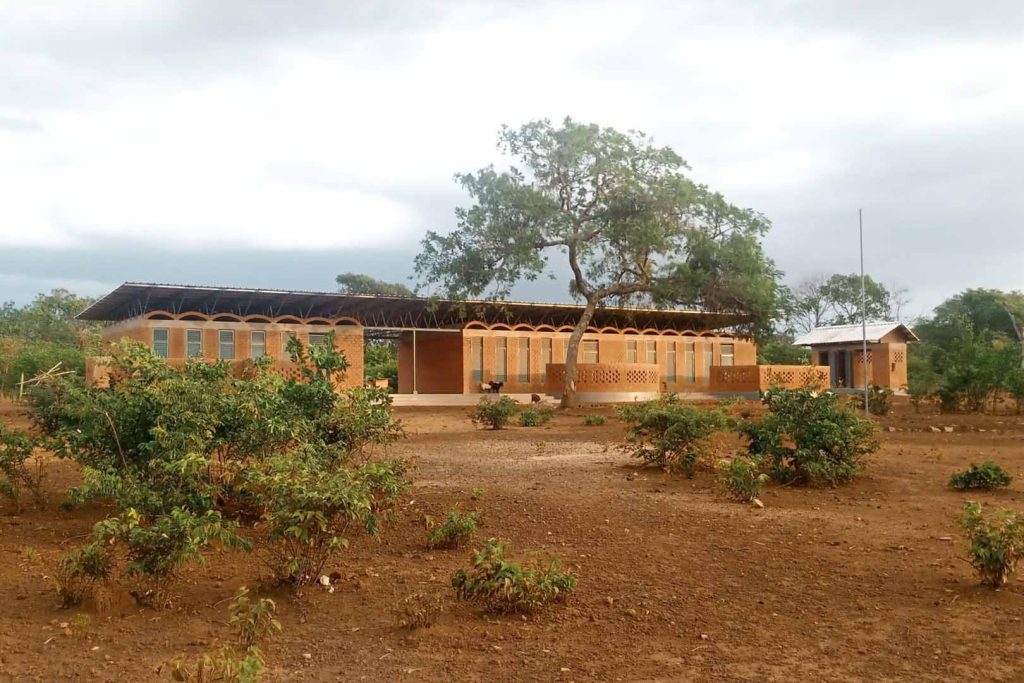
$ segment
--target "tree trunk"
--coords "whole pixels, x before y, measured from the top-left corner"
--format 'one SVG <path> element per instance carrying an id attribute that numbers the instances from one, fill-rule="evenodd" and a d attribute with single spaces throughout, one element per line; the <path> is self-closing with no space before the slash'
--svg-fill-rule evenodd
<path id="1" fill-rule="evenodd" d="M 569 339 L 566 351 L 563 391 L 560 406 L 564 408 L 576 407 L 578 403 L 576 396 L 576 388 L 577 362 L 580 343 L 596 309 L 597 301 L 588 300 L 584 309 Z"/>

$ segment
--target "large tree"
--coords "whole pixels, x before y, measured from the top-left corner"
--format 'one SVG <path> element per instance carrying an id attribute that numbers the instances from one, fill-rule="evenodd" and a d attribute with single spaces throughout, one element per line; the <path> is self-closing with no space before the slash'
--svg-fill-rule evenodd
<path id="1" fill-rule="evenodd" d="M 862 306 L 861 285 L 861 276 L 857 274 L 836 274 L 828 275 L 817 273 L 802 280 L 793 291 L 792 314 L 792 324 L 798 331 L 807 332 L 823 325 L 838 325 L 860 323 L 863 310 L 867 320 L 899 320 L 906 301 L 906 290 L 901 288 L 888 288 L 868 275 L 864 279 L 864 300 Z"/>
<path id="2" fill-rule="evenodd" d="M 407 297 L 414 296 L 414 292 L 408 287 L 400 283 L 391 283 L 379 280 L 367 275 L 349 272 L 340 274 L 335 278 L 340 292 L 344 294 L 373 295 Z"/>
<path id="3" fill-rule="evenodd" d="M 656 147 L 645 135 L 578 123 L 568 118 L 558 128 L 547 120 L 534 121 L 516 129 L 504 127 L 499 136 L 499 150 L 518 159 L 522 166 L 499 172 L 492 167 L 455 176 L 474 201 L 472 207 L 456 209 L 457 228 L 449 233 L 427 232 L 415 269 L 425 283 L 439 287 L 446 296 L 456 299 L 478 297 L 505 298 L 517 282 L 535 279 L 548 272 L 552 256 L 564 259 L 570 271 L 569 294 L 585 304 L 568 343 L 562 405 L 574 406 L 577 355 L 580 341 L 597 308 L 608 301 L 666 306 L 683 303 L 749 314 L 762 327 L 775 315 L 778 271 L 762 251 L 760 240 L 771 224 L 759 213 L 730 204 L 720 195 L 682 174 L 689 166 L 669 147 Z"/>

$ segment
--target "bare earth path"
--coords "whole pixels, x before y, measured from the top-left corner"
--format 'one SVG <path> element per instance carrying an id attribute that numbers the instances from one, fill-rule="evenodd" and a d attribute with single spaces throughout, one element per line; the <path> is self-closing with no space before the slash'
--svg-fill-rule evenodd
<path id="1" fill-rule="evenodd" d="M 399 409 L 411 436 L 393 451 L 415 459 L 414 486 L 395 521 L 379 541 L 356 536 L 336 568 L 343 576 L 334 593 L 313 589 L 300 601 L 262 581 L 266 573 L 253 557 L 238 553 L 211 553 L 208 570 L 188 570 L 171 610 L 139 610 L 121 588 L 113 590 L 107 609 L 59 610 L 49 575 L 55 559 L 75 545 L 105 511 L 99 507 L 62 511 L 60 491 L 78 481 L 74 465 L 57 461 L 51 466 L 50 501 L 44 510 L 0 514 L 0 680 L 171 680 L 165 664 L 179 654 L 196 655 L 230 636 L 224 621 L 226 601 L 241 584 L 277 599 L 285 633 L 269 646 L 269 680 L 708 681 L 1024 681 L 1024 574 L 997 593 L 977 586 L 955 520 L 966 496 L 945 488 L 950 473 L 972 461 L 993 458 L 1015 476 L 1024 475 L 1024 421 L 1018 417 L 914 415 L 902 407 L 898 416 L 882 419 L 882 449 L 856 484 L 837 490 L 766 489 L 763 510 L 722 500 L 713 477 L 704 473 L 691 480 L 638 469 L 616 448 L 625 430 L 615 418 L 603 427 L 583 427 L 581 413 L 557 416 L 547 427 L 490 432 L 473 429 L 462 409 Z M 396 628 L 390 607 L 413 592 L 435 592 L 450 599 L 449 575 L 466 561 L 467 551 L 425 551 L 423 515 L 441 516 L 454 504 L 485 514 L 480 535 L 507 538 L 513 558 L 551 551 L 578 574 L 578 592 L 568 606 L 528 617 L 485 617 L 454 603 L 432 628 L 410 633 Z M 1024 509 L 1022 479 L 1006 491 L 973 496 L 991 504 Z M 22 424 L 12 406 L 0 403 L 0 421 Z M 957 431 L 932 433 L 931 425 L 953 425 Z"/>

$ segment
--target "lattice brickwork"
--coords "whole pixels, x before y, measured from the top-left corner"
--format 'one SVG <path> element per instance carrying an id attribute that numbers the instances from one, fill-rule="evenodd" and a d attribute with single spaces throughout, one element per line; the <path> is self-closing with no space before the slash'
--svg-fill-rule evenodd
<path id="1" fill-rule="evenodd" d="M 896 351 L 893 355 L 893 362 L 900 364 L 905 361 L 905 355 L 903 351 Z"/>
<path id="2" fill-rule="evenodd" d="M 637 384 L 648 383 L 652 383 L 656 384 L 659 380 L 657 371 L 653 369 L 629 369 L 626 374 L 626 378 L 627 382 Z"/>
<path id="3" fill-rule="evenodd" d="M 660 390 L 660 376 L 657 366 L 644 364 L 626 363 L 581 363 L 577 365 L 576 389 L 580 392 L 654 392 Z M 548 368 L 547 387 L 549 391 L 561 392 L 564 381 L 564 364 L 550 364 Z"/>

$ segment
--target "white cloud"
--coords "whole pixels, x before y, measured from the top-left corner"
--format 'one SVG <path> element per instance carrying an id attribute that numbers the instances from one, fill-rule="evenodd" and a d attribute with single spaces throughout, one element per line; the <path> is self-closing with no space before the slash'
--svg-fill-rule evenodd
<path id="1" fill-rule="evenodd" d="M 792 3 L 775 3 L 766 11 L 741 2 L 563 2 L 539 4 L 432 3 L 420 28 L 403 23 L 401 5 L 391 8 L 397 30 L 388 30 L 388 16 L 325 15 L 325 26 L 296 26 L 299 9 L 279 21 L 291 22 L 275 37 L 270 13 L 248 23 L 206 5 L 165 1 L 87 12 L 77 3 L 0 5 L 0 65 L 24 96 L 0 98 L 0 119 L 30 124 L 0 128 L 0 245 L 68 246 L 120 238 L 199 248 L 237 244 L 264 249 L 409 246 L 432 224 L 424 209 L 437 196 L 457 196 L 451 174 L 497 161 L 494 143 L 499 124 L 568 115 L 622 128 L 639 127 L 684 154 L 698 177 L 737 201 L 786 218 L 775 229 L 784 237 L 792 222 L 819 220 L 823 201 L 810 190 L 827 178 L 841 184 L 873 132 L 940 139 L 968 127 L 998 129 L 1024 121 L 1024 96 L 1018 64 L 1024 63 L 1022 30 L 922 36 L 883 39 L 835 20 L 801 23 Z M 881 167 L 877 183 L 892 185 Z"/>

